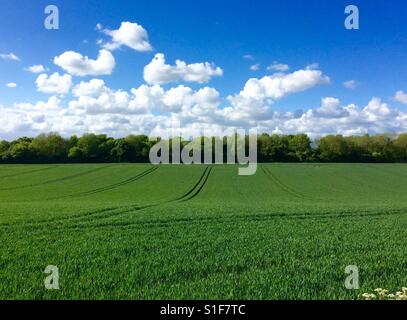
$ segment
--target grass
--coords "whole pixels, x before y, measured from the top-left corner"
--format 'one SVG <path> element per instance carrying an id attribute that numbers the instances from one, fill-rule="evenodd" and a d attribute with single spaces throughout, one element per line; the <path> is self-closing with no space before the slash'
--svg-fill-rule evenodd
<path id="1" fill-rule="evenodd" d="M 238 176 L 236 166 L 152 166 L 148 164 L 86 164 L 80 165 L 0 165 L 0 299 L 351 299 L 379 287 L 395 290 L 407 285 L 407 165 L 391 164 L 272 164 L 260 165 L 255 176 Z M 351 291 L 344 288 L 344 270 L 347 265 L 358 265 L 360 272 L 360 290 Z M 43 269 L 48 265 L 57 265 L 60 272 L 60 290 L 45 290 Z"/>

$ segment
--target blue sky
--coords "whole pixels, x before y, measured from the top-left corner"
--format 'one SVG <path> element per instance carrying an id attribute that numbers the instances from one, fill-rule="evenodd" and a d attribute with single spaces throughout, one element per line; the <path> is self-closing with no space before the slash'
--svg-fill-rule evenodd
<path id="1" fill-rule="evenodd" d="M 222 76 L 214 76 L 205 83 L 179 81 L 161 84 L 164 90 L 181 85 L 185 85 L 196 91 L 205 86 L 218 90 L 221 100 L 220 109 L 228 106 L 227 96 L 239 94 L 250 78 L 260 79 L 276 72 L 265 68 L 275 61 L 290 66 L 286 73 L 304 70 L 309 64 L 317 63 L 320 71 L 330 79 L 329 84 L 321 84 L 274 101 L 272 106 L 273 112 L 286 112 L 319 108 L 324 97 L 339 98 L 341 107 L 354 104 L 363 109 L 373 97 L 379 97 L 382 102 L 403 112 L 407 111 L 402 99 L 393 99 L 397 91 L 407 91 L 407 3 L 403 1 L 292 1 L 234 1 L 230 0 L 184 1 L 52 1 L 59 8 L 60 30 L 48 30 L 44 28 L 44 8 L 51 2 L 45 1 L 1 0 L 0 5 L 0 54 L 15 54 L 20 60 L 0 59 L 0 104 L 5 108 L 12 108 L 16 104 L 26 102 L 35 104 L 39 101 L 46 101 L 53 95 L 39 91 L 35 81 L 38 75 L 24 70 L 33 65 L 43 65 L 47 76 L 58 71 L 61 75 L 68 72 L 54 63 L 54 58 L 68 51 L 74 51 L 95 60 L 102 47 L 97 41 L 109 42 L 109 37 L 103 30 L 117 30 L 125 20 L 144 27 L 153 50 L 141 52 L 124 45 L 111 51 L 116 63 L 111 73 L 78 77 L 72 74 L 72 86 L 95 78 L 104 80 L 105 85 L 112 90 L 124 90 L 128 92 L 146 83 L 143 77 L 143 70 L 157 53 L 163 53 L 167 64 L 174 65 L 176 58 L 189 63 L 210 62 L 223 70 Z M 346 30 L 344 26 L 344 7 L 349 4 L 357 5 L 360 12 L 360 30 Z M 72 98 L 69 92 L 57 98 L 67 105 Z M 343 82 L 354 80 L 357 86 L 353 89 L 345 88 Z M 2 136 L 19 135 L 10 131 Z M 258 64 L 258 70 L 252 71 L 250 67 Z M 16 88 L 6 87 L 10 83 L 16 83 Z M 103 29 L 97 31 L 96 24 L 101 24 Z M 397 126 L 403 129 L 403 123 Z M 154 111 L 155 116 L 161 112 Z"/>

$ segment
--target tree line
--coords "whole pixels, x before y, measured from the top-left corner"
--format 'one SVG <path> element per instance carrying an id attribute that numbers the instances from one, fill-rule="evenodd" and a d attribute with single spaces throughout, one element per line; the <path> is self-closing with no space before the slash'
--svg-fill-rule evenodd
<path id="1" fill-rule="evenodd" d="M 86 134 L 80 137 L 74 135 L 69 138 L 65 138 L 55 132 L 47 134 L 41 134 L 34 138 L 22 137 L 12 141 L 0 140 L 0 163 L 80 163 L 87 162 L 91 163 L 98 162 L 149 162 L 149 156 L 150 148 L 158 142 L 160 138 L 150 138 L 144 135 L 130 135 L 124 138 L 115 139 L 106 135 Z M 396 136 L 382 135 L 345 136 L 339 135 L 328 135 L 313 141 L 306 134 L 288 135 L 270 135 L 265 133 L 258 136 L 258 162 L 407 162 L 407 133 Z M 190 141 L 182 140 L 181 147 L 187 145 Z M 226 148 L 226 140 L 225 136 L 223 143 Z"/>

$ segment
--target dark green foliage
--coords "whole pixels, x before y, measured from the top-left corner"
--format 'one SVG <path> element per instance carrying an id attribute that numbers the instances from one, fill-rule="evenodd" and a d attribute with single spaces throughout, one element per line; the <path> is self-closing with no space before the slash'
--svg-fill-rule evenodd
<path id="1" fill-rule="evenodd" d="M 67 141 L 57 134 L 55 133 L 51 133 L 47 135 L 42 134 L 33 139 L 30 146 L 32 149 L 38 162 L 59 162 L 64 160 L 68 151 L 67 146 Z"/>
<path id="2" fill-rule="evenodd" d="M 152 145 L 153 145 L 150 141 L 148 137 L 144 135 L 140 135 L 136 136 L 135 135 L 131 135 L 127 137 L 123 140 L 128 144 L 129 151 L 128 149 L 129 154 L 128 161 L 131 162 L 148 162 L 149 156 L 149 151 Z"/>
<path id="3" fill-rule="evenodd" d="M 130 162 L 131 158 L 131 145 L 124 139 L 116 139 L 114 143 L 114 147 L 111 149 L 110 154 L 112 158 L 113 159 L 119 162 Z"/>
<path id="4" fill-rule="evenodd" d="M 151 139 L 144 135 L 130 135 L 124 138 L 115 139 L 106 135 L 86 134 L 80 137 L 74 136 L 66 139 L 55 133 L 42 134 L 34 138 L 23 137 L 11 142 L 0 141 L 0 162 L 7 163 L 32 163 L 107 162 L 127 162 L 142 163 L 149 162 L 149 152 L 151 148 L 161 138 Z M 288 135 L 271 135 L 264 133 L 258 136 L 258 162 L 378 162 L 382 163 L 391 162 L 407 162 L 407 134 L 402 134 L 397 137 L 392 137 L 385 135 L 368 136 L 370 135 L 345 137 L 341 135 L 329 135 L 312 142 L 306 134 Z M 222 137 L 223 149 L 223 159 L 226 163 L 227 145 L 227 137 Z M 213 151 L 215 150 L 215 137 L 201 137 L 201 145 L 205 139 L 212 139 Z M 191 141 L 181 140 L 181 149 Z M 246 150 L 248 146 L 248 137 L 246 137 Z"/>
<path id="5" fill-rule="evenodd" d="M 350 158 L 351 152 L 350 144 L 348 144 L 346 140 L 343 136 L 339 135 L 336 136 L 330 135 L 323 138 L 319 141 L 319 146 L 318 150 L 319 152 L 319 156 L 322 161 L 333 162 L 343 162 Z"/>
<path id="6" fill-rule="evenodd" d="M 10 147 L 10 143 L 4 140 L 1 140 L 0 143 L 0 160 L 4 160 L 7 159 L 8 154 Z"/>

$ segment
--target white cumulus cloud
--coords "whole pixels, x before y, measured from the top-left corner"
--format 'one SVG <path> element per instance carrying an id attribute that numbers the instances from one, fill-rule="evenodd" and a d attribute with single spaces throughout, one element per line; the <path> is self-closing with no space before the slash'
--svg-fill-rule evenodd
<path id="1" fill-rule="evenodd" d="M 61 75 L 57 72 L 56 72 L 49 76 L 44 73 L 39 75 L 36 80 L 37 90 L 41 92 L 53 94 L 64 94 L 68 93 L 72 85 L 72 76 L 67 74 Z"/>
<path id="2" fill-rule="evenodd" d="M 170 65 L 165 63 L 165 55 L 158 52 L 149 64 L 144 67 L 144 78 L 147 83 L 152 84 L 161 84 L 180 81 L 203 83 L 208 82 L 213 76 L 223 76 L 223 71 L 220 67 L 216 67 L 213 63 L 205 62 L 188 64 L 180 60 L 176 60 L 175 65 Z"/>
<path id="3" fill-rule="evenodd" d="M 284 134 L 301 132 L 306 133 L 312 137 L 317 137 L 329 134 L 356 135 L 369 134 L 381 134 L 391 132 L 398 133 L 407 131 L 407 114 L 391 107 L 384 103 L 378 98 L 373 97 L 365 107 L 361 108 L 353 104 L 341 107 L 338 100 L 334 98 L 327 98 L 323 99 L 321 107 L 316 109 L 310 109 L 298 116 L 288 112 L 284 114 L 274 113 L 273 117 L 260 124 L 263 128 L 267 126 L 274 128 L 278 127 Z M 320 112 L 324 108 L 326 112 Z"/>
<path id="4" fill-rule="evenodd" d="M 43 65 L 39 64 L 41 65 L 33 65 L 27 68 L 25 68 L 25 70 L 30 72 L 33 73 L 42 73 L 46 71 L 46 69 Z"/>
<path id="5" fill-rule="evenodd" d="M 104 80 L 99 79 L 93 79 L 88 82 L 81 81 L 81 83 L 75 86 L 72 91 L 73 95 L 77 97 L 86 96 L 90 97 L 97 96 L 101 95 L 106 89 Z"/>
<path id="6" fill-rule="evenodd" d="M 103 49 L 99 51 L 99 54 L 97 60 L 89 59 L 88 57 L 76 52 L 72 51 L 67 51 L 60 55 L 54 58 L 54 63 L 59 66 L 67 72 L 75 76 L 86 76 L 109 75 L 112 73 L 115 66 L 115 60 L 113 56 L 110 51 Z"/>
<path id="7" fill-rule="evenodd" d="M 113 50 L 120 48 L 122 46 L 126 46 L 136 51 L 144 52 L 152 50 L 152 46 L 149 42 L 148 35 L 147 31 L 140 25 L 136 23 L 128 22 L 121 22 L 119 29 L 114 30 L 104 29 L 103 32 L 111 37 L 111 42 L 103 44 L 104 49 Z M 102 27 L 99 23 L 96 28 L 102 31 Z"/>
<path id="8" fill-rule="evenodd" d="M 269 98 L 274 100 L 279 99 L 287 95 L 292 93 L 304 91 L 320 84 L 326 84 L 330 82 L 330 78 L 326 76 L 319 70 L 307 69 L 305 70 L 299 70 L 289 74 L 275 74 L 271 76 L 266 76 L 260 79 L 254 78 L 248 80 L 239 95 L 246 98 Z"/>
<path id="9" fill-rule="evenodd" d="M 188 87 L 182 85 L 166 90 L 159 85 L 142 85 L 137 88 L 133 88 L 129 93 L 122 90 L 114 90 L 107 87 L 102 79 L 93 79 L 88 82 L 82 82 L 74 87 L 72 91 L 74 96 L 78 99 L 70 101 L 69 106 L 70 110 L 74 112 L 82 111 L 88 114 L 147 114 L 158 113 L 163 114 L 176 113 L 180 113 L 184 115 L 207 115 L 210 109 L 213 113 L 220 103 L 219 94 L 215 89 L 206 87 L 200 89 L 196 91 Z"/>
<path id="10" fill-rule="evenodd" d="M 407 94 L 405 93 L 401 90 L 399 91 L 397 91 L 393 99 L 396 101 L 401 103 L 407 105 Z"/>
<path id="11" fill-rule="evenodd" d="M 6 54 L 2 53 L 4 54 L 0 54 L 0 58 L 4 60 L 7 60 L 20 61 L 20 58 L 16 55 L 14 53 L 10 53 Z"/>
<path id="12" fill-rule="evenodd" d="M 256 64 L 254 64 L 250 66 L 250 70 L 253 71 L 258 71 L 260 68 L 260 64 L 258 63 Z"/>
<path id="13" fill-rule="evenodd" d="M 376 134 L 387 132 L 407 132 L 407 114 L 389 106 L 378 98 L 372 98 L 364 108 L 353 104 L 341 106 L 339 99 L 331 97 L 323 98 L 319 107 L 302 112 L 292 112 L 272 111 L 264 100 L 252 100 L 256 103 L 248 105 L 241 101 L 229 101 L 230 106 L 222 106 L 218 90 L 207 87 L 196 90 L 182 85 L 166 90 L 158 85 L 150 86 L 144 84 L 128 92 L 121 90 L 114 90 L 107 87 L 102 80 L 94 79 L 87 82 L 82 82 L 73 88 L 75 97 L 64 106 L 58 98 L 54 96 L 47 101 L 40 101 L 36 103 L 21 103 L 8 107 L 0 106 L 0 139 L 13 138 L 23 135 L 32 136 L 42 132 L 56 131 L 66 136 L 73 134 L 82 134 L 88 132 L 103 133 L 117 137 L 142 133 L 153 136 L 159 135 L 166 136 L 174 124 L 180 123 L 181 132 L 185 137 L 201 135 L 205 128 L 207 133 L 216 135 L 224 130 L 231 132 L 234 128 L 255 128 L 260 132 L 287 134 L 306 133 L 314 138 L 328 134 L 358 135 L 367 133 Z"/>
<path id="14" fill-rule="evenodd" d="M 374 97 L 363 110 L 369 120 L 373 121 L 382 120 L 387 118 L 391 115 L 392 111 L 388 105 L 388 104 L 382 102 L 380 98 Z"/>
<path id="15" fill-rule="evenodd" d="M 358 83 L 356 82 L 358 81 L 352 80 L 347 80 L 349 81 L 345 81 L 343 84 L 345 88 L 350 89 L 356 89 Z"/>
<path id="16" fill-rule="evenodd" d="M 278 73 L 260 78 L 249 79 L 240 91 L 223 99 L 215 88 L 207 87 L 196 89 L 181 84 L 171 88 L 164 87 L 159 84 L 143 84 L 128 91 L 109 88 L 102 79 L 94 79 L 83 81 L 72 87 L 72 76 L 68 74 L 55 73 L 50 75 L 43 73 L 38 76 L 36 83 L 39 91 L 56 95 L 68 93 L 72 89 L 72 96 L 68 95 L 62 100 L 56 96 L 36 103 L 17 103 L 10 106 L 0 106 L 0 139 L 12 139 L 22 135 L 33 136 L 43 132 L 57 131 L 66 136 L 88 132 L 103 133 L 117 137 L 133 134 L 142 134 L 167 136 L 174 123 L 179 123 L 184 137 L 201 135 L 203 129 L 210 130 L 205 132 L 215 135 L 238 128 L 255 128 L 260 132 L 288 134 L 307 133 L 313 138 L 328 134 L 370 134 L 407 131 L 407 113 L 394 108 L 379 98 L 373 98 L 364 106 L 358 106 L 354 104 L 342 105 L 340 99 L 333 97 L 325 97 L 313 108 L 297 112 L 272 110 L 285 96 L 312 89 L 317 86 L 329 83 L 329 77 L 315 67 L 307 68 L 289 73 Z M 191 65 L 185 64 L 166 65 L 164 60 L 164 69 L 169 72 L 169 77 L 158 77 L 160 82 L 187 80 L 185 72 Z M 396 93 L 397 101 L 403 101 L 407 95 L 401 91 Z M 174 76 L 173 72 L 178 69 L 182 71 Z M 298 109 L 305 107 L 299 105 Z"/>
<path id="17" fill-rule="evenodd" d="M 275 71 L 284 72 L 289 70 L 290 69 L 288 65 L 286 64 L 280 63 L 276 61 L 267 67 L 268 72 L 269 71 Z"/>
<path id="18" fill-rule="evenodd" d="M 316 109 L 315 113 L 320 116 L 322 117 L 329 118 L 338 118 L 347 116 L 349 114 L 346 109 L 340 107 L 340 100 L 336 98 L 330 97 L 326 97 L 321 99 L 321 107 L 317 109 Z"/>
<path id="19" fill-rule="evenodd" d="M 254 126 L 257 121 L 261 121 L 270 117 L 272 113 L 271 106 L 275 101 L 293 93 L 304 91 L 321 84 L 327 84 L 331 80 L 319 70 L 306 69 L 304 70 L 299 70 L 289 74 L 278 73 L 271 76 L 266 76 L 260 79 L 254 78 L 249 79 L 242 90 L 237 94 L 227 97 L 230 105 L 219 111 L 226 123 L 243 124 Z"/>
<path id="20" fill-rule="evenodd" d="M 17 86 L 17 84 L 13 82 L 9 82 L 11 83 L 7 83 L 6 86 L 6 87 L 11 88 L 16 88 Z"/>

